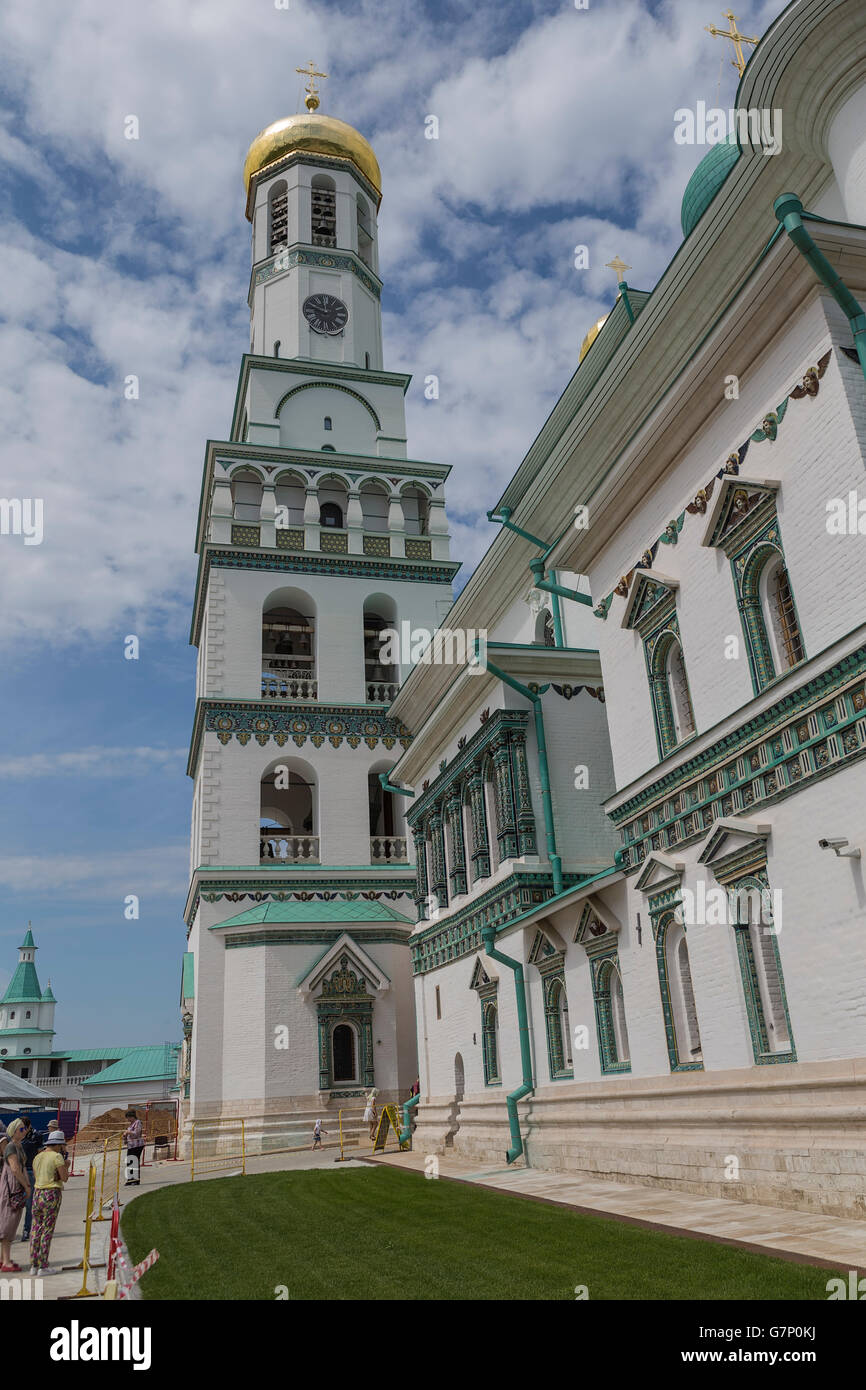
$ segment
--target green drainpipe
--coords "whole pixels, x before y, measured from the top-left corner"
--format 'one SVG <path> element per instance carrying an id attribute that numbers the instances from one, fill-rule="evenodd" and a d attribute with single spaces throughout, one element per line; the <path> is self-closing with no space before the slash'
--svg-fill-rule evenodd
<path id="1" fill-rule="evenodd" d="M 530 561 L 530 568 L 533 573 L 536 588 L 546 591 L 585 605 L 592 606 L 592 601 L 591 597 L 576 590 L 569 589 L 544 577 L 544 559 L 539 557 Z"/>
<path id="2" fill-rule="evenodd" d="M 498 523 L 540 548 L 546 555 L 558 541 L 551 545 L 512 523 L 510 519 L 512 513 L 510 508 L 502 508 L 498 514 L 493 510 L 487 512 L 487 517 L 489 521 Z M 553 622 L 555 646 L 560 649 L 565 646 L 563 631 L 561 610 L 557 590 L 553 589 L 554 598 L 550 608 Z M 536 562 L 529 562 L 531 566 Z"/>
<path id="3" fill-rule="evenodd" d="M 524 1151 L 516 1104 L 534 1090 L 525 989 L 524 973 L 522 963 L 495 949 L 496 929 L 492 925 L 482 928 L 482 937 L 485 953 L 491 958 L 510 968 L 514 973 L 523 1083 L 514 1091 L 507 1095 L 506 1101 L 512 1144 L 506 1153 L 506 1163 L 513 1163 Z"/>
<path id="4" fill-rule="evenodd" d="M 866 380 L 866 313 L 829 262 L 819 249 L 803 224 L 803 217 L 812 220 L 826 220 L 804 212 L 801 200 L 793 193 L 785 193 L 774 201 L 774 211 L 778 221 L 785 230 L 793 244 L 803 255 L 824 285 L 828 288 L 845 313 L 849 321 L 863 374 Z"/>
<path id="5" fill-rule="evenodd" d="M 534 692 L 487 660 L 486 669 L 497 678 L 532 702 L 538 751 L 542 794 L 542 802 L 547 852 L 552 866 L 554 894 L 561 892 L 563 887 L 561 857 L 557 853 L 545 733 L 541 700 L 541 696 L 548 688 L 547 684 Z M 479 654 L 479 639 L 475 639 L 476 656 Z"/>
<path id="6" fill-rule="evenodd" d="M 403 1127 L 399 1135 L 399 1142 L 401 1146 L 405 1142 L 411 1141 L 412 1136 L 411 1123 L 409 1112 L 412 1108 L 418 1106 L 420 1099 L 420 1092 L 402 1104 L 402 1109 Z"/>
<path id="7" fill-rule="evenodd" d="M 409 797 L 414 798 L 415 794 L 414 790 L 409 789 L 391 784 L 388 779 L 390 775 L 386 772 L 378 774 L 379 780 L 383 790 Z"/>

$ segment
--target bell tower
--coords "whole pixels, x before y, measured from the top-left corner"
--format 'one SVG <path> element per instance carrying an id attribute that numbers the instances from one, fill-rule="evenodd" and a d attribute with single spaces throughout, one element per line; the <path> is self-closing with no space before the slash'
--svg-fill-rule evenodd
<path id="1" fill-rule="evenodd" d="M 383 368 L 377 227 L 382 175 L 367 139 L 343 121 L 319 113 L 315 66 L 309 64 L 306 110 L 277 122 L 255 137 L 245 162 L 246 212 L 252 224 L 251 351 L 242 360 L 229 438 L 207 442 L 196 548 L 200 558 L 191 637 L 198 650 L 196 711 L 188 770 L 194 784 L 184 994 L 189 1041 L 189 1118 L 221 1124 L 245 1117 L 247 1151 L 283 1144 L 331 1106 L 360 1123 L 365 1089 L 376 1086 L 382 1102 L 403 1096 L 417 1075 L 409 937 L 415 921 L 413 847 L 407 832 L 404 800 L 386 780 L 410 734 L 388 709 L 416 656 L 388 649 L 387 632 L 433 633 L 451 606 L 453 577 L 444 494 L 448 465 L 407 458 L 405 397 L 411 378 Z"/>
<path id="2" fill-rule="evenodd" d="M 382 369 L 381 284 L 378 274 L 377 213 L 381 199 L 381 176 L 374 152 L 364 137 L 343 121 L 318 113 L 319 97 L 314 79 L 327 75 L 316 71 L 311 60 L 307 68 L 296 69 L 308 77 L 306 111 L 267 126 L 252 142 L 243 171 L 247 190 L 247 215 L 252 224 L 251 353 L 352 365 L 369 370 Z"/>

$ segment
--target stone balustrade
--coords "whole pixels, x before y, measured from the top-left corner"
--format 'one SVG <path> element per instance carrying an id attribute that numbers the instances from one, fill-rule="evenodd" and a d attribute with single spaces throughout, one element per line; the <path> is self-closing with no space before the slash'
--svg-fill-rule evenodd
<path id="1" fill-rule="evenodd" d="M 375 836 L 370 838 L 371 856 L 371 862 L 375 864 L 384 862 L 397 863 L 408 863 L 407 842 L 406 837 L 392 836 Z"/>
<path id="2" fill-rule="evenodd" d="M 278 830 L 262 830 L 260 834 L 260 858 L 262 862 L 275 861 L 286 863 L 320 863 L 319 836 L 296 835 Z"/>

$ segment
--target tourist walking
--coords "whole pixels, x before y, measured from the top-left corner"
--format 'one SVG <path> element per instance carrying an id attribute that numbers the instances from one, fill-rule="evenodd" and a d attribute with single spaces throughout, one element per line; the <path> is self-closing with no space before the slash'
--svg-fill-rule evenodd
<path id="1" fill-rule="evenodd" d="M 366 1100 L 366 1104 L 363 1118 L 364 1122 L 369 1124 L 369 1136 L 371 1141 L 375 1141 L 376 1132 L 378 1121 L 378 1115 L 376 1101 L 377 1090 L 373 1089 L 368 1094 Z"/>
<path id="2" fill-rule="evenodd" d="M 45 1146 L 35 1157 L 33 1166 L 35 1185 L 33 1197 L 33 1223 L 30 1246 L 31 1262 L 30 1276 L 35 1277 L 53 1275 L 61 1271 L 48 1265 L 49 1252 L 63 1195 L 63 1184 L 68 1180 L 69 1172 L 64 1150 L 65 1136 L 62 1130 L 49 1131 Z"/>
<path id="3" fill-rule="evenodd" d="M 32 1206 L 34 1190 L 34 1174 L 33 1165 L 35 1157 L 43 1147 L 44 1141 L 43 1133 L 36 1131 L 28 1118 L 22 1117 L 26 1132 L 22 1138 L 22 1147 L 24 1152 L 27 1178 L 30 1185 L 30 1191 L 26 1203 L 23 1227 L 19 1239 L 23 1241 L 29 1241 L 32 1227 Z"/>
<path id="4" fill-rule="evenodd" d="M 323 1130 L 321 1118 L 317 1118 L 314 1125 L 312 1150 L 313 1149 L 321 1148 L 321 1140 L 322 1134 L 328 1132 Z"/>
<path id="5" fill-rule="evenodd" d="M 24 1122 L 16 1117 L 6 1128 L 6 1145 L 0 1177 L 0 1273 L 20 1271 L 20 1266 L 11 1259 L 11 1248 L 30 1190 L 30 1183 L 27 1177 L 25 1155 L 21 1141 L 25 1132 Z"/>
<path id="6" fill-rule="evenodd" d="M 126 1178 L 125 1185 L 140 1185 L 140 1177 L 141 1155 L 145 1146 L 142 1125 L 134 1109 L 125 1113 L 127 1119 L 132 1121 L 124 1134 L 124 1139 L 127 1147 Z"/>

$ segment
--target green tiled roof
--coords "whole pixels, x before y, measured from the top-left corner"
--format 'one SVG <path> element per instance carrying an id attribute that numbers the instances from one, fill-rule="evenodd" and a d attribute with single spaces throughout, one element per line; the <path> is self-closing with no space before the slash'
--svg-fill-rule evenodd
<path id="1" fill-rule="evenodd" d="M 66 1057 L 71 1061 L 82 1062 L 105 1060 L 118 1060 L 132 1053 L 142 1051 L 142 1045 L 124 1046 L 95 1048 L 74 1050 L 57 1054 Z"/>
<path id="2" fill-rule="evenodd" d="M 185 952 L 183 958 L 181 1000 L 195 997 L 194 974 L 194 954 L 191 952 Z"/>
<path id="3" fill-rule="evenodd" d="M 84 1085 L 96 1085 L 144 1081 L 161 1081 L 175 1078 L 177 1071 L 176 1055 L 177 1049 L 174 1045 L 165 1044 L 128 1049 L 124 1049 L 126 1055 L 112 1065 L 82 1083 Z"/>
<path id="4" fill-rule="evenodd" d="M 28 929 L 24 940 L 19 948 L 20 949 L 37 949 L 35 943 L 30 926 L 28 924 Z"/>
<path id="5" fill-rule="evenodd" d="M 375 922 L 389 921 L 413 925 L 408 918 L 377 900 L 362 899 L 353 901 L 272 902 L 258 905 L 248 911 L 214 925 L 210 930 L 264 923 L 273 924 L 308 923 Z"/>
<path id="6" fill-rule="evenodd" d="M 50 985 L 50 980 L 42 996 L 42 1002 L 57 1002 Z"/>
<path id="7" fill-rule="evenodd" d="M 32 961 L 19 962 L 0 1003 L 5 1004 L 9 1003 L 40 1002 L 42 998 L 42 991 L 39 983 L 35 965 Z"/>

